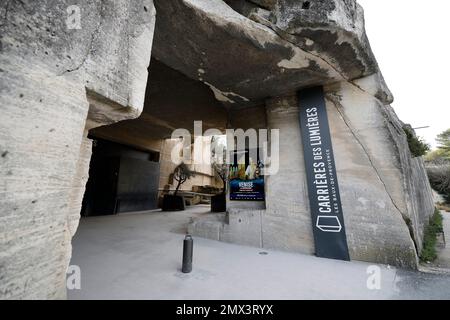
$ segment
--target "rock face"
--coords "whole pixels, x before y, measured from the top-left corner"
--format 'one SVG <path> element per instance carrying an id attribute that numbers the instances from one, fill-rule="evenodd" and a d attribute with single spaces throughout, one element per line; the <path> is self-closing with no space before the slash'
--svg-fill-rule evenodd
<path id="1" fill-rule="evenodd" d="M 226 1 L 230 6 L 221 1 L 214 0 L 154 1 L 158 14 L 155 36 L 153 56 L 167 65 L 207 84 L 217 93 L 218 99 L 229 105 L 263 103 L 267 96 L 278 96 L 292 92 L 302 87 L 339 81 L 348 81 L 378 72 L 378 68 L 365 34 L 362 8 L 353 1 L 328 0 L 324 1 L 309 1 L 310 5 L 307 9 L 303 8 L 302 1 L 269 1 L 261 9 L 254 1 Z M 391 97 L 390 93 L 386 92 L 386 97 Z"/>
<path id="2" fill-rule="evenodd" d="M 341 82 L 338 86 L 327 87 L 326 99 L 333 139 L 344 213 L 348 232 L 348 239 L 352 260 L 375 261 L 412 268 L 417 267 L 417 254 L 422 247 L 424 217 L 428 217 L 433 211 L 433 204 L 430 197 L 431 191 L 424 170 L 416 175 L 410 171 L 418 169 L 416 164 L 423 163 L 422 159 L 412 158 L 401 124 L 390 106 L 382 103 L 372 95 L 367 93 L 370 89 L 370 79 L 355 80 L 356 86 Z M 426 199 L 419 209 L 418 204 L 419 198 Z M 364 86 L 368 91 L 361 90 Z M 420 191 L 416 189 L 420 185 Z"/>
<path id="3" fill-rule="evenodd" d="M 66 271 L 71 255 L 71 239 L 77 228 L 82 197 L 87 178 L 91 150 L 90 141 L 86 139 L 87 130 L 95 126 L 138 116 L 142 109 L 154 27 L 155 11 L 151 0 L 127 1 L 92 1 L 75 6 L 73 1 L 50 1 L 5 1 L 0 4 L 1 25 L 0 30 L 0 103 L 1 107 L 0 128 L 0 245 L 0 295 L 1 299 L 18 298 L 54 299 L 66 297 Z M 77 26 L 77 11 L 80 19 Z"/>

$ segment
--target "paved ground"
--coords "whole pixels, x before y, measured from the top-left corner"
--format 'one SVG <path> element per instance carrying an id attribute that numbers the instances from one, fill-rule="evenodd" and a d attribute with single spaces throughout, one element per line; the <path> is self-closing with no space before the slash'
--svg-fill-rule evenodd
<path id="1" fill-rule="evenodd" d="M 381 266 L 381 290 L 371 290 L 367 289 L 367 269 L 371 264 L 359 262 L 343 262 L 290 253 L 268 251 L 267 255 L 260 254 L 261 249 L 223 243 L 199 238 L 195 238 L 194 259 L 194 271 L 190 274 L 181 274 L 180 269 L 181 265 L 182 243 L 186 225 L 190 217 L 207 214 L 208 206 L 197 206 L 184 212 L 151 212 L 82 219 L 79 229 L 73 241 L 73 256 L 71 264 L 81 266 L 81 290 L 72 290 L 68 292 L 69 299 L 439 299 L 450 299 L 450 276 L 407 271 Z"/>

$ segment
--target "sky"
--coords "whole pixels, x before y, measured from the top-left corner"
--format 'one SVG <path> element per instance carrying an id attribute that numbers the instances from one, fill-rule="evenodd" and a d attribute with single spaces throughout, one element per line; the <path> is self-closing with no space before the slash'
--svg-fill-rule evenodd
<path id="1" fill-rule="evenodd" d="M 430 126 L 431 128 L 416 130 L 417 135 L 423 137 L 432 147 L 436 147 L 435 137 L 450 127 L 450 101 L 447 96 L 450 91 L 450 0 L 357 0 L 363 6 L 365 13 L 366 29 L 372 48 L 384 77 L 396 100 L 392 105 L 400 119 L 404 122 L 416 127 Z"/>

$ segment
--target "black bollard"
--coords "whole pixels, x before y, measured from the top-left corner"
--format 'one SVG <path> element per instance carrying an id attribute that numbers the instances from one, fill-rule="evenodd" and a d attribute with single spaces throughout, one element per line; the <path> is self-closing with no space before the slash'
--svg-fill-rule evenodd
<path id="1" fill-rule="evenodd" d="M 186 236 L 183 242 L 183 253 L 182 268 L 182 272 L 185 273 L 189 273 L 192 271 L 193 251 L 193 239 L 191 235 L 186 235 Z"/>

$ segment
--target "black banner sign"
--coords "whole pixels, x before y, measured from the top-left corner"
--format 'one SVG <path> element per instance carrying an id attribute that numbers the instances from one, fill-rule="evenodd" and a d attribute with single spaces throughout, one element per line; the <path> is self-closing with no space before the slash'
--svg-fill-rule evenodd
<path id="1" fill-rule="evenodd" d="M 319 257 L 343 260 L 350 260 L 347 243 L 337 177 L 331 140 L 327 114 L 324 95 L 322 86 L 303 90 L 298 93 L 300 112 L 300 122 L 304 153 L 309 198 L 313 227 L 316 255 Z"/>

